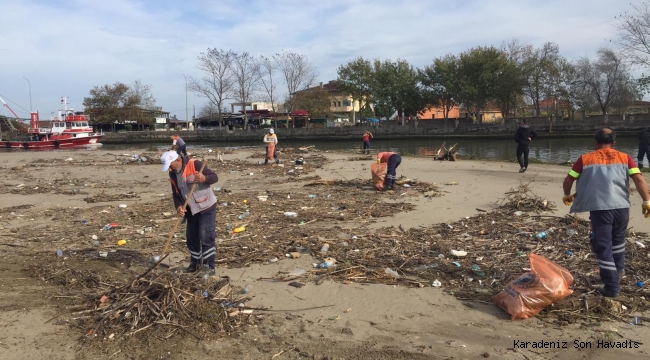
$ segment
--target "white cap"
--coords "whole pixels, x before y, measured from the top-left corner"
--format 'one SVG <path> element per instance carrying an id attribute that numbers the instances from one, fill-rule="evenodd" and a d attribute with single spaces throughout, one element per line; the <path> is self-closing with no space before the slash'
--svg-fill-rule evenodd
<path id="1" fill-rule="evenodd" d="M 176 160 L 179 156 L 176 151 L 171 150 L 169 151 L 168 151 L 163 154 L 162 155 L 160 159 L 162 164 L 162 172 L 168 171 L 169 168 L 172 162 Z"/>
<path id="2" fill-rule="evenodd" d="M 272 128 L 270 128 L 269 131 L 270 134 L 274 134 L 274 129 Z"/>

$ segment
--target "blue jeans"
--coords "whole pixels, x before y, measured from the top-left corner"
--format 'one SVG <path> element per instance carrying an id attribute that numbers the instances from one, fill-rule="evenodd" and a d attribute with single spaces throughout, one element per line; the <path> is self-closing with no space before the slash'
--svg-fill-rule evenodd
<path id="1" fill-rule="evenodd" d="M 600 270 L 600 276 L 606 290 L 620 293 L 619 274 L 624 268 L 625 242 L 625 237 L 629 219 L 629 208 L 623 209 L 619 209 L 595 211 L 590 211 L 590 217 L 592 229 L 594 236 L 591 240 L 591 246 L 597 258 Z"/>

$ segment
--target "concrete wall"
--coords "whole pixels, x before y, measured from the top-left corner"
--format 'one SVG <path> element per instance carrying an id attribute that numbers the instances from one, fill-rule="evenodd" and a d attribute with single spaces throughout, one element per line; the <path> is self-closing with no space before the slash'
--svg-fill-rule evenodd
<path id="1" fill-rule="evenodd" d="M 412 120 L 404 125 L 398 125 L 396 121 L 382 121 L 378 127 L 368 126 L 351 126 L 331 128 L 280 128 L 275 130 L 280 142 L 284 140 L 308 140 L 312 141 L 347 140 L 360 140 L 364 131 L 369 130 L 373 133 L 375 139 L 407 139 L 417 137 L 493 137 L 510 138 L 519 125 L 518 121 L 514 119 L 509 119 L 500 124 L 486 124 L 480 125 L 469 119 L 447 119 L 449 120 L 420 121 L 416 124 Z M 591 136 L 596 129 L 608 126 L 620 133 L 635 135 L 643 128 L 650 126 L 650 114 L 627 116 L 609 116 L 608 121 L 602 116 L 590 117 L 583 121 L 557 121 L 552 124 L 552 132 L 549 133 L 550 122 L 546 119 L 528 120 L 529 125 L 537 132 L 542 133 L 546 137 Z M 194 142 L 209 142 L 220 141 L 224 142 L 261 141 L 267 130 L 262 129 L 228 131 L 224 130 L 174 131 L 156 131 L 113 133 L 106 133 L 101 143 L 156 142 L 168 142 L 170 135 L 177 134 L 186 140 Z"/>

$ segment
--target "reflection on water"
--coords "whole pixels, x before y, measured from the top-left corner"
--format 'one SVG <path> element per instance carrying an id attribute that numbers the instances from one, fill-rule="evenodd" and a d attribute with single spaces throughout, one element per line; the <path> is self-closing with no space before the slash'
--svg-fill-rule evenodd
<path id="1" fill-rule="evenodd" d="M 530 148 L 530 157 L 543 162 L 555 163 L 574 162 L 580 155 L 593 150 L 593 140 L 589 138 L 544 139 L 542 136 L 532 142 Z M 469 158 L 495 160 L 511 160 L 516 158 L 516 143 L 509 139 L 453 139 L 447 141 L 447 148 L 458 141 L 458 150 L 462 157 Z M 426 156 L 432 156 L 442 144 L 444 140 L 436 139 L 415 139 L 407 140 L 371 141 L 372 151 L 392 151 L 404 154 L 414 154 Z M 352 151 L 361 149 L 362 142 L 340 141 L 334 141 L 296 142 L 284 141 L 279 146 L 294 147 L 313 145 L 322 150 L 343 150 Z M 142 150 L 150 148 L 156 148 L 162 151 L 170 148 L 170 144 L 166 142 L 157 144 L 105 144 L 101 149 L 106 151 L 133 150 Z M 250 142 L 240 143 L 204 143 L 198 144 L 188 143 L 188 148 L 196 147 L 203 148 L 256 148 L 260 149 L 264 146 L 260 141 L 259 145 Z M 636 161 L 638 143 L 636 138 L 619 138 L 616 148 L 631 155 Z"/>

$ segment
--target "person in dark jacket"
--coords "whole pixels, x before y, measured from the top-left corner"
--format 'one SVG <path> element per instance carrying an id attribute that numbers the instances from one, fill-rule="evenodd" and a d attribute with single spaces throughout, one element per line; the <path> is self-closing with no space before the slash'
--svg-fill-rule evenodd
<path id="1" fill-rule="evenodd" d="M 520 126 L 517 130 L 514 137 L 515 142 L 518 144 L 517 149 L 517 159 L 519 163 L 520 167 L 519 173 L 522 173 L 526 171 L 528 166 L 529 150 L 530 141 L 538 135 L 526 124 L 526 120 L 524 118 L 521 122 Z"/>
<path id="2" fill-rule="evenodd" d="M 650 164 L 650 127 L 642 130 L 639 136 L 639 146 L 637 159 L 638 161 L 638 165 L 639 169 L 643 169 L 643 160 L 646 155 Z"/>
<path id="3" fill-rule="evenodd" d="M 176 210 L 179 217 L 185 217 L 187 221 L 186 236 L 186 243 L 190 253 L 190 265 L 182 271 L 189 273 L 199 272 L 199 276 L 213 276 L 215 272 L 216 247 L 215 243 L 216 233 L 216 218 L 217 200 L 210 186 L 218 181 L 217 174 L 206 167 L 200 172 L 203 165 L 201 161 L 180 156 L 173 150 L 164 153 L 161 157 L 162 171 L 169 171 L 173 199 Z M 184 205 L 194 183 L 196 183 L 196 187 L 185 208 Z"/>

